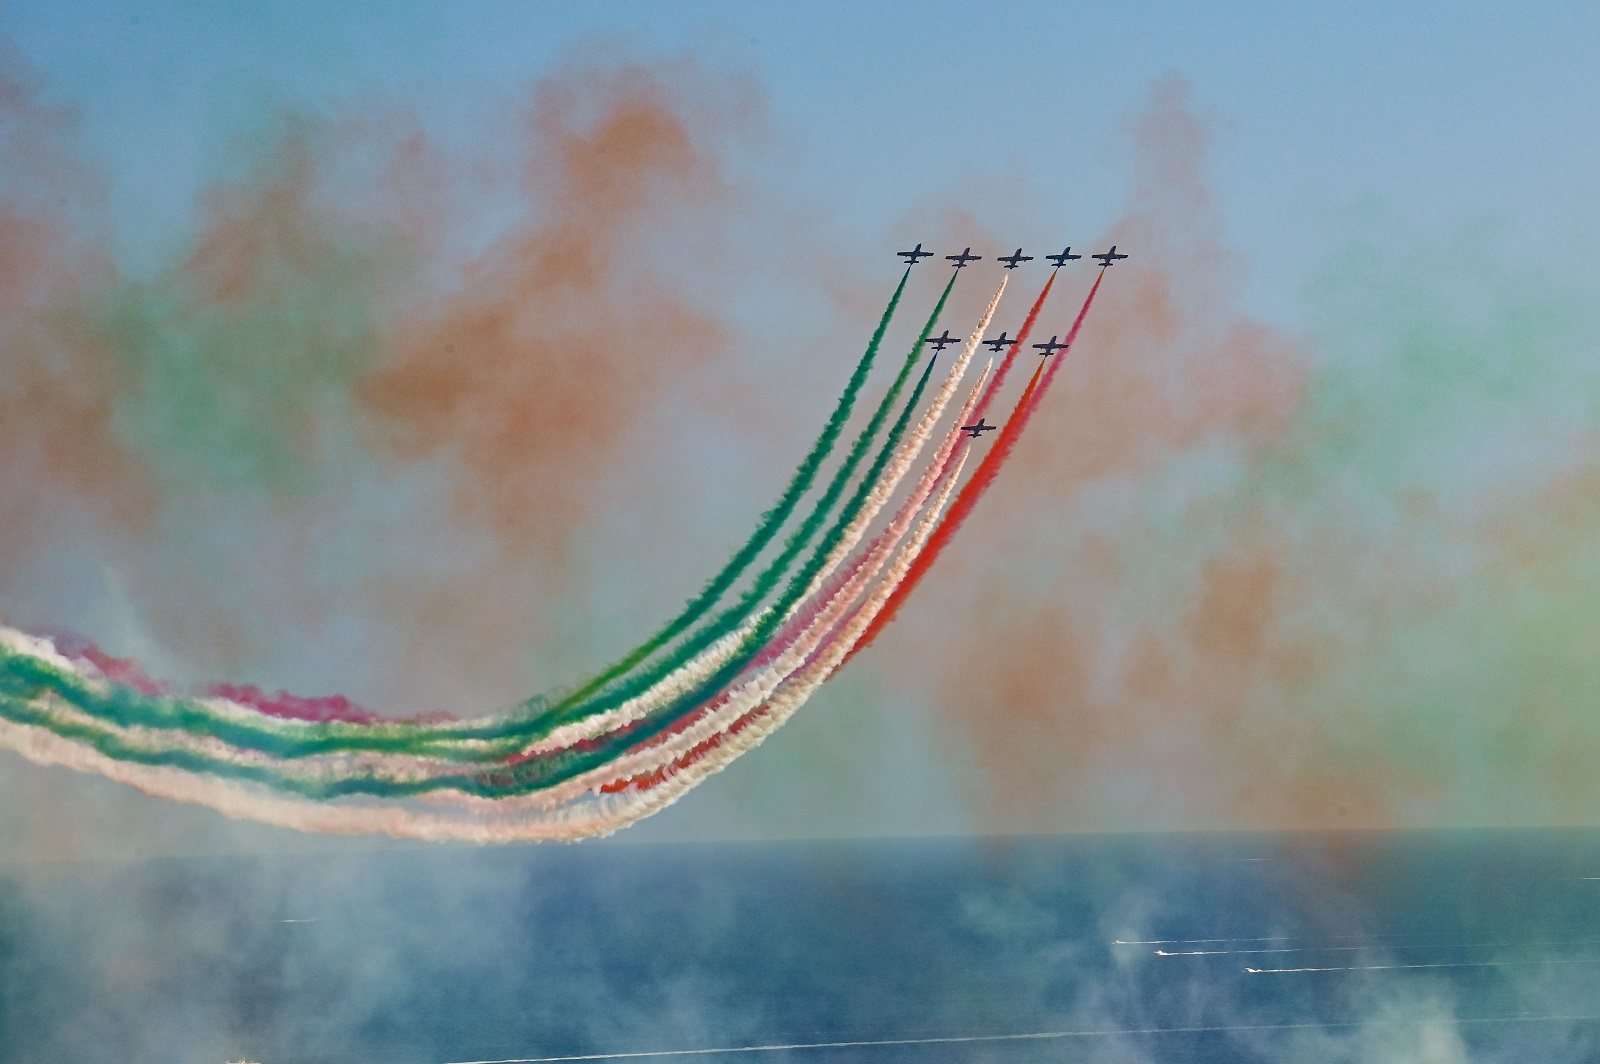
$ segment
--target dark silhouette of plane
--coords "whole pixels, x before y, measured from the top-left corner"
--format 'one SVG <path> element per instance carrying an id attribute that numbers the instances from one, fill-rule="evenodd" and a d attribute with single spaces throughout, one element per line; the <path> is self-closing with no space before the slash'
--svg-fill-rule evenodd
<path id="1" fill-rule="evenodd" d="M 987 425 L 985 419 L 980 417 L 979 422 L 971 425 L 962 426 L 961 431 L 971 438 L 976 439 L 980 437 L 983 432 L 994 431 L 998 426 Z"/>
<path id="2" fill-rule="evenodd" d="M 923 342 L 934 346 L 936 353 L 942 353 L 944 347 L 960 341 L 960 337 L 953 337 L 948 333 L 948 329 L 945 329 L 941 336 L 927 338 Z"/>
<path id="3" fill-rule="evenodd" d="M 1050 255 L 1044 256 L 1053 262 L 1057 269 L 1065 265 L 1067 261 L 1080 259 L 1084 256 L 1071 253 L 1070 245 L 1068 246 L 1058 255 Z"/>
<path id="4" fill-rule="evenodd" d="M 1033 348 L 1040 349 L 1046 358 L 1060 350 L 1067 348 L 1069 344 L 1057 342 L 1057 337 L 1053 334 L 1049 341 L 1042 343 L 1032 345 Z"/>
<path id="5" fill-rule="evenodd" d="M 1019 247 L 1012 255 L 997 257 L 997 261 L 1005 264 L 1005 268 L 1009 270 L 1017 268 L 1023 262 L 1032 261 L 1033 256 L 1026 256 L 1022 254 L 1022 249 Z"/>
<path id="6" fill-rule="evenodd" d="M 1008 339 L 1007 333 L 1003 331 L 998 338 L 982 341 L 983 345 L 990 347 L 995 353 L 999 353 L 1004 347 L 1014 346 L 1017 342 L 1015 339 Z"/>
<path id="7" fill-rule="evenodd" d="M 970 254 L 970 245 L 961 254 L 957 255 L 946 255 L 945 259 L 955 262 L 955 269 L 958 270 L 971 262 L 981 260 L 982 256 L 978 256 Z"/>
<path id="8" fill-rule="evenodd" d="M 923 251 L 921 243 L 919 241 L 912 250 L 897 252 L 897 256 L 906 258 L 908 266 L 915 265 L 920 258 L 925 257 L 932 257 L 934 253 Z"/>
<path id="9" fill-rule="evenodd" d="M 1127 254 L 1118 254 L 1116 250 L 1116 245 L 1112 245 L 1108 252 L 1104 253 L 1096 254 L 1091 257 L 1101 262 L 1103 267 L 1109 267 L 1114 261 L 1128 258 Z"/>

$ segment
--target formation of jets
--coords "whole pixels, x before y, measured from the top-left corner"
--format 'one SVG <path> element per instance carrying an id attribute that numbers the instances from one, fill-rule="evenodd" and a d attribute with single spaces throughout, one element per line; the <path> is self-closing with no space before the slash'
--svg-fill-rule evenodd
<path id="1" fill-rule="evenodd" d="M 997 256 L 997 260 L 1008 270 L 1015 269 L 1025 262 L 1033 261 L 1034 256 L 1024 255 L 1020 246 L 1011 255 Z M 972 254 L 970 245 L 959 254 L 943 256 L 958 270 L 971 263 L 982 260 L 982 256 Z M 920 242 L 912 249 L 895 253 L 900 257 L 904 258 L 908 265 L 916 265 L 920 259 L 934 257 L 934 252 L 924 250 Z M 1090 255 L 1104 268 L 1129 257 L 1124 253 L 1118 253 L 1116 245 L 1112 245 L 1107 252 Z M 1061 253 L 1043 256 L 1057 268 L 1065 266 L 1067 262 L 1083 258 L 1082 254 L 1073 254 L 1069 245 Z"/>
<path id="2" fill-rule="evenodd" d="M 1053 334 L 1048 341 L 1031 345 L 1044 359 L 1069 347 Z M 1034 256 L 1024 255 L 1020 246 L 1011 255 L 997 256 L 996 260 L 1007 270 L 1015 269 L 1025 262 L 1033 261 Z M 895 253 L 904 259 L 910 267 L 916 265 L 920 259 L 934 257 L 934 252 L 924 250 L 920 241 L 912 249 Z M 1115 244 L 1105 252 L 1089 256 L 1105 268 L 1129 257 L 1126 253 L 1119 253 Z M 972 254 L 970 245 L 959 254 L 943 256 L 958 270 L 973 262 L 980 261 L 982 256 Z M 976 424 L 961 426 L 961 430 L 968 438 L 979 439 L 983 433 L 996 430 L 998 426 L 988 424 L 981 416 Z M 1065 266 L 1067 262 L 1082 259 L 1084 255 L 1072 253 L 1071 246 L 1066 246 L 1061 253 L 1043 256 L 1058 269 Z M 962 338 L 952 336 L 946 328 L 940 336 L 927 338 L 924 342 L 933 346 L 936 354 L 942 352 L 946 346 L 960 342 Z M 1003 331 L 998 337 L 980 341 L 997 354 L 1003 349 L 1015 345 L 1018 341 L 1009 337 L 1007 332 Z"/>

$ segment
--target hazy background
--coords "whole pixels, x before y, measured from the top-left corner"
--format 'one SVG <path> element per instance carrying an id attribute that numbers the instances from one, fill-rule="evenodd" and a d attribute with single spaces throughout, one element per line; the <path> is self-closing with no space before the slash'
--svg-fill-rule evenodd
<path id="1" fill-rule="evenodd" d="M 625 839 L 1103 830 L 1595 824 L 1600 728 L 1592 709 L 1600 646 L 1599 277 L 1594 266 L 1598 15 L 1588 5 L 1338 4 L 1315 9 L 1113 3 L 971 5 L 499 4 L 7 4 L 0 8 L 0 617 L 26 628 L 74 630 L 176 682 L 239 681 L 311 695 L 339 692 L 382 711 L 475 714 L 584 675 L 653 630 L 742 539 L 826 416 L 898 275 L 892 252 L 915 241 L 987 254 L 1119 242 L 1135 256 L 1114 270 L 1054 393 L 995 492 L 895 627 L 771 742 Z M 10 859 L 349 846 L 242 824 L 6 756 L 0 763 L 0 846 Z M 967 329 L 998 273 L 990 262 L 964 282 L 948 327 Z M 1039 328 L 1062 332 L 1092 273 L 1067 271 Z M 1013 332 L 1045 271 L 1033 262 L 996 321 Z M 925 266 L 912 287 L 912 310 L 932 301 L 940 271 Z"/>

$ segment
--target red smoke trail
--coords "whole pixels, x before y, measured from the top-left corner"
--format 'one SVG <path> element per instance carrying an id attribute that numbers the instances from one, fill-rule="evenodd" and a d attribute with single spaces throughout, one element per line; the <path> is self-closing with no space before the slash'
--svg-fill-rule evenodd
<path id="1" fill-rule="evenodd" d="M 1025 405 L 1019 400 L 1019 412 L 1014 411 L 1012 421 L 1020 421 L 1016 428 L 1016 434 L 1020 436 L 1033 412 L 1040 402 L 1079 332 L 1106 272 L 1102 269 L 1065 338 L 1065 345 L 1054 363 L 1050 365 L 1043 378 L 1036 393 L 1029 404 Z"/>
<path id="2" fill-rule="evenodd" d="M 900 606 L 932 566 L 992 483 L 1021 435 L 1065 355 L 1064 348 L 1046 374 L 1045 362 L 1041 364 L 1017 403 L 1012 416 L 1001 430 L 991 450 L 984 458 L 970 481 L 962 487 L 948 513 L 882 609 L 835 670 L 841 669 L 860 651 L 871 644 L 879 632 L 893 620 Z M 1083 323 L 1104 276 L 1102 269 L 1066 337 L 1066 344 L 1070 347 Z"/>

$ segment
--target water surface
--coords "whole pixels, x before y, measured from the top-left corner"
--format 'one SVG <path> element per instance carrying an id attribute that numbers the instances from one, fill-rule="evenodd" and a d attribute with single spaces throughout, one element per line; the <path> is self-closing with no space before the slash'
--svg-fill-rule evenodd
<path id="1" fill-rule="evenodd" d="M 411 1064 L 854 1042 L 877 1043 L 669 1059 L 858 1064 L 960 1061 L 1600 1061 L 1600 831 L 1225 835 L 412 849 L 334 855 L 64 863 L 0 868 L 0 1059 L 9 1062 L 375 1062 Z"/>

